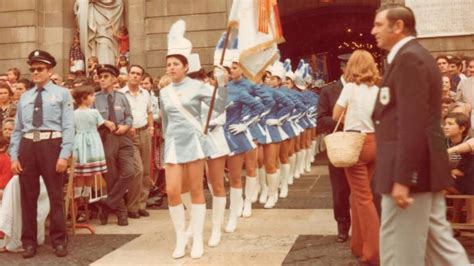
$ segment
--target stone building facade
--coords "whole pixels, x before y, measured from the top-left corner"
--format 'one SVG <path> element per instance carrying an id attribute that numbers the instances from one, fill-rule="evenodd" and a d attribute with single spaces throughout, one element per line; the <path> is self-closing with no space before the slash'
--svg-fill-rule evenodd
<path id="1" fill-rule="evenodd" d="M 222 31 L 226 29 L 228 15 L 231 5 L 231 0 L 125 0 L 125 20 L 129 30 L 130 38 L 130 55 L 132 63 L 136 63 L 146 66 L 147 70 L 154 76 L 163 74 L 165 66 L 166 42 L 167 33 L 172 23 L 181 18 L 185 20 L 187 24 L 186 36 L 193 42 L 193 51 L 199 53 L 201 58 L 201 64 L 208 69 L 212 66 L 214 46 Z M 76 26 L 73 10 L 74 0 L 0 0 L 0 73 L 4 72 L 11 67 L 19 67 L 22 73 L 27 73 L 26 59 L 30 51 L 37 48 L 49 51 L 56 57 L 58 64 L 56 71 L 62 74 L 66 74 L 69 68 L 68 55 L 73 33 Z M 474 35 L 455 37 L 421 39 L 422 44 L 435 54 L 446 52 L 474 56 Z M 381 3 L 396 2 L 403 3 L 405 0 L 381 0 Z M 345 0 L 333 0 L 333 2 L 340 2 Z M 307 1 L 305 0 L 291 0 L 295 1 Z"/>

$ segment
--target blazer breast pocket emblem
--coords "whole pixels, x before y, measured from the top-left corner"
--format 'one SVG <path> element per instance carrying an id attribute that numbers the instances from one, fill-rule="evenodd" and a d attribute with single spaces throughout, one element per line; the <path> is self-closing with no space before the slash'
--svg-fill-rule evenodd
<path id="1" fill-rule="evenodd" d="M 382 105 L 387 105 L 390 101 L 390 91 L 388 87 L 383 87 L 380 89 L 379 100 Z"/>

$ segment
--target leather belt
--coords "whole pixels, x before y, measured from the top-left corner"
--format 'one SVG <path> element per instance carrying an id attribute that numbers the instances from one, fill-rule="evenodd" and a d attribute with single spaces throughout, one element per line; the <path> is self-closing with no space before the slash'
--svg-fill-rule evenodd
<path id="1" fill-rule="evenodd" d="M 23 135 L 24 138 L 33 140 L 33 142 L 38 142 L 42 140 L 44 140 L 60 138 L 62 137 L 62 132 L 56 131 L 44 131 L 46 132 L 38 131 L 30 131 L 32 132 L 28 132 Z"/>
<path id="2" fill-rule="evenodd" d="M 136 131 L 140 131 L 145 130 L 149 127 L 146 125 L 145 126 L 137 128 L 135 128 Z"/>

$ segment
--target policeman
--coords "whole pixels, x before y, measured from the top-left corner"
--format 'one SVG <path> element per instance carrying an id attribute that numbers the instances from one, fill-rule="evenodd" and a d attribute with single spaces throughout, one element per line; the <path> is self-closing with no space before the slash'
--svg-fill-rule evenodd
<path id="1" fill-rule="evenodd" d="M 50 76 L 53 72 L 53 68 L 56 64 L 55 58 L 45 51 L 35 50 L 29 54 L 27 63 L 31 66 L 29 70 L 32 74 L 32 81 L 36 84 L 33 88 L 25 92 L 19 100 L 15 128 L 11 142 L 11 149 L 12 169 L 15 174 L 19 174 L 21 193 L 22 217 L 22 242 L 24 250 L 23 258 L 31 258 L 36 254 L 37 242 L 37 201 L 39 193 L 39 178 L 42 177 L 46 185 L 50 202 L 50 238 L 55 254 L 59 257 L 67 256 L 67 239 L 63 203 L 63 174 L 67 167 L 67 160 L 72 154 L 74 135 L 74 121 L 72 99 L 67 89 L 57 86 L 50 80 Z"/>
<path id="2" fill-rule="evenodd" d="M 107 128 L 99 128 L 104 146 L 108 171 L 105 176 L 107 183 L 108 197 L 98 202 L 101 209 L 100 220 L 102 224 L 107 224 L 109 212 L 115 212 L 118 219 L 118 225 L 123 226 L 128 226 L 127 211 L 123 198 L 131 180 L 134 175 L 133 154 L 133 143 L 131 137 L 127 134 L 132 124 L 133 120 L 130 106 L 125 94 L 114 90 L 114 84 L 119 74 L 119 70 L 113 65 L 106 64 L 98 66 L 97 71 L 99 78 L 101 91 L 97 93 L 94 106 L 100 113 L 104 119 L 109 120 L 115 123 L 116 127 L 111 130 Z"/>

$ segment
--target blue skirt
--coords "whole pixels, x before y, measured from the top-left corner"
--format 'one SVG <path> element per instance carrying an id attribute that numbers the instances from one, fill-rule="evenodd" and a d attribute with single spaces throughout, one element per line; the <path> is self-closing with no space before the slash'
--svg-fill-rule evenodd
<path id="1" fill-rule="evenodd" d="M 283 127 L 277 126 L 272 126 L 268 125 L 266 126 L 267 132 L 266 144 L 273 143 L 277 143 L 285 140 L 289 138 L 288 136 L 282 128 Z"/>
<path id="2" fill-rule="evenodd" d="M 289 121 L 285 121 L 282 126 L 281 126 L 284 131 L 288 136 L 290 138 L 292 138 L 298 135 L 296 133 L 294 130 Z"/>
<path id="3" fill-rule="evenodd" d="M 264 129 L 261 127 L 259 123 L 257 123 L 255 124 L 250 126 L 249 129 L 251 135 L 253 139 L 257 141 L 257 143 L 261 144 L 265 144 L 265 139 L 266 137 Z"/>
<path id="4" fill-rule="evenodd" d="M 255 148 L 256 146 L 253 142 L 252 137 L 249 131 L 247 130 L 236 135 L 232 134 L 229 130 L 228 126 L 226 126 L 224 130 L 224 133 L 230 152 L 229 156 L 240 154 L 251 150 Z"/>

